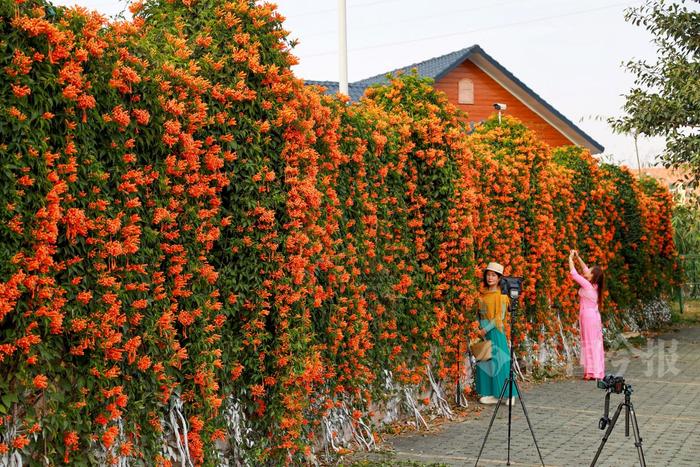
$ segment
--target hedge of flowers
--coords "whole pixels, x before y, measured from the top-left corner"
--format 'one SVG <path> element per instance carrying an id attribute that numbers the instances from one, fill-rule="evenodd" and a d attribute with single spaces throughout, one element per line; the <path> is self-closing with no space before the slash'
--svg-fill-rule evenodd
<path id="1" fill-rule="evenodd" d="M 612 283 L 606 301 L 606 318 L 615 322 L 625 308 L 656 299 L 672 281 L 675 250 L 670 225 L 671 202 L 668 191 L 650 181 L 637 182 L 625 169 L 600 164 L 576 147 L 551 150 L 515 119 L 491 120 L 470 132 L 462 115 L 426 81 L 413 76 L 397 77 L 353 105 L 304 85 L 289 69 L 296 62 L 275 7 L 252 1 L 149 0 L 132 4 L 133 20 L 109 23 L 93 12 L 55 7 L 42 0 L 0 0 L 0 375 L 0 464 L 69 463 L 80 465 L 140 461 L 150 465 L 311 462 L 323 447 L 341 447 L 343 429 L 370 447 L 374 438 L 373 413 L 386 402 L 389 387 L 400 387 L 416 415 L 425 405 L 449 414 L 448 399 L 463 376 L 466 342 L 478 331 L 474 309 L 481 267 L 494 258 L 525 278 L 524 313 L 515 324 L 519 341 L 576 332 L 576 292 L 565 272 L 565 256 L 571 247 L 608 269 Z M 422 389 L 431 389 L 434 396 L 418 401 Z"/>

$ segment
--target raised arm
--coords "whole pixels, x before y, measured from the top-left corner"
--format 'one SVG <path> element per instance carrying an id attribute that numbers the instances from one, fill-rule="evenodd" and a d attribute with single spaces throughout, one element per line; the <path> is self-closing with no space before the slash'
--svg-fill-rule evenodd
<path id="1" fill-rule="evenodd" d="M 571 277 L 575 281 L 583 288 L 589 289 L 593 289 L 592 284 L 577 272 L 575 266 L 573 257 L 577 254 L 572 250 L 569 256 L 569 265 Z"/>
<path id="2" fill-rule="evenodd" d="M 582 259 L 578 253 L 579 252 L 575 250 L 575 256 L 579 263 L 581 267 L 583 273 L 585 273 L 589 272 L 589 269 Z"/>
<path id="3" fill-rule="evenodd" d="M 576 270 L 574 262 L 574 254 L 575 256 L 574 250 L 571 250 L 568 259 L 569 265 L 569 269 L 571 272 L 575 272 Z"/>

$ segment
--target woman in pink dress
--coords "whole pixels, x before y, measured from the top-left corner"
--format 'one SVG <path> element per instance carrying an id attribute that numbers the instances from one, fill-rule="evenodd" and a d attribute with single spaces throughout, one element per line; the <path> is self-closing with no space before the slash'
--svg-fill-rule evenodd
<path id="1" fill-rule="evenodd" d="M 603 340 L 602 331 L 602 323 L 599 310 L 602 306 L 602 297 L 605 285 L 603 271 L 599 266 L 588 268 L 575 250 L 571 250 L 569 257 L 569 267 L 572 278 L 580 285 L 579 296 L 580 301 L 579 318 L 581 341 L 581 361 L 584 371 L 583 379 L 603 379 L 605 370 Z M 582 274 L 578 274 L 574 261 L 575 257 L 581 266 Z"/>

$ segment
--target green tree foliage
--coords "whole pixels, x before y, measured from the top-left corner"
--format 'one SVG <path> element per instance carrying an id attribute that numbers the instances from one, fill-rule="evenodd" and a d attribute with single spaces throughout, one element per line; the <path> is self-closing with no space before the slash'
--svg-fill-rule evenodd
<path id="1" fill-rule="evenodd" d="M 686 204 L 679 204 L 674 207 L 672 222 L 674 229 L 674 238 L 679 255 L 696 255 L 700 254 L 700 210 L 698 207 Z"/>
<path id="2" fill-rule="evenodd" d="M 652 63 L 645 60 L 631 60 L 624 67 L 636 76 L 633 88 L 627 93 L 624 107 L 625 115 L 611 122 L 617 131 L 642 135 L 665 137 L 667 142 L 663 157 L 664 165 L 675 167 L 688 167 L 691 172 L 692 184 L 697 185 L 700 180 L 700 135 L 698 131 L 700 124 L 700 13 L 698 0 L 671 2 L 663 0 L 647 0 L 642 6 L 628 10 L 625 17 L 628 22 L 643 27 L 651 33 L 657 49 L 657 60 Z"/>

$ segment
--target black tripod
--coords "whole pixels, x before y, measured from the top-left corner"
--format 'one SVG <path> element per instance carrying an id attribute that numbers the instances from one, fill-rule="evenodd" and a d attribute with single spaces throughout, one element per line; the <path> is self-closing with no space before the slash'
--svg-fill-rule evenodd
<path id="1" fill-rule="evenodd" d="M 500 394 L 499 399 L 494 411 L 475 463 L 475 467 L 477 466 L 499 409 L 503 401 L 503 396 L 508 388 L 508 412 L 507 465 L 511 465 L 510 460 L 511 436 L 513 389 L 514 385 L 517 390 L 522 408 L 530 431 L 541 462 L 543 467 L 545 466 L 528 414 L 522 395 L 521 391 L 514 376 L 514 355 L 513 336 L 514 332 L 513 323 L 513 317 L 518 307 L 518 301 L 519 291 L 509 287 L 509 295 L 511 299 L 510 316 L 510 360 L 509 377 L 505 380 Z"/>
<path id="2" fill-rule="evenodd" d="M 630 385 L 625 384 L 624 387 L 625 400 L 619 404 L 615 413 L 612 419 L 608 418 L 609 413 L 610 397 L 611 392 L 609 389 L 605 397 L 605 409 L 604 416 L 599 420 L 599 429 L 605 429 L 607 424 L 607 429 L 604 435 L 594 458 L 590 466 L 594 467 L 610 435 L 624 406 L 625 409 L 625 436 L 629 437 L 630 414 L 631 414 L 635 443 L 637 449 L 641 467 L 646 467 L 642 446 L 642 439 L 640 435 L 636 415 L 631 400 L 632 389 Z"/>

